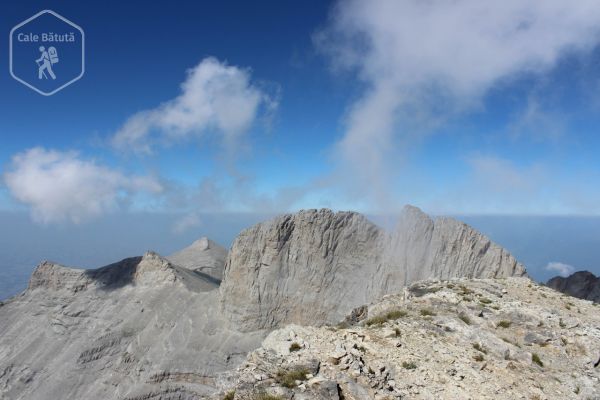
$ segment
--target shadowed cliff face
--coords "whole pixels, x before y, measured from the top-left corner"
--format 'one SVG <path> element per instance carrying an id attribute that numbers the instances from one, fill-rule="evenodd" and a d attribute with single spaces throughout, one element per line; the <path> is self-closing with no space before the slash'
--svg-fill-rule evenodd
<path id="1" fill-rule="evenodd" d="M 487 278 L 525 275 L 525 269 L 507 252 L 468 226 L 450 218 L 432 219 L 415 207 L 405 207 L 394 232 L 387 232 L 373 224 L 360 214 L 349 212 L 335 213 L 329 210 L 310 210 L 278 217 L 271 221 L 257 225 L 241 233 L 233 244 L 226 264 L 225 277 L 220 289 L 222 309 L 239 330 L 251 330 L 277 327 L 287 323 L 294 323 L 315 325 L 337 322 L 353 308 L 398 291 L 407 284 L 419 280 L 433 278 L 472 277 Z"/>
<path id="2" fill-rule="evenodd" d="M 600 278 L 587 271 L 579 271 L 567 277 L 555 277 L 549 280 L 546 285 L 554 289 L 571 296 L 600 303 Z"/>

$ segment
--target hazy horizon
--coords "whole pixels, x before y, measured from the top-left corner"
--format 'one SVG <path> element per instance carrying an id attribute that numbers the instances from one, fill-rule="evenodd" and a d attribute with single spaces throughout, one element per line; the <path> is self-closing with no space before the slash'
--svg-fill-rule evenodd
<path id="1" fill-rule="evenodd" d="M 0 212 L 0 299 L 4 299 L 25 289 L 31 272 L 44 259 L 68 266 L 82 268 L 96 268 L 152 250 L 166 256 L 189 245 L 200 237 L 206 236 L 225 247 L 229 247 L 237 234 L 244 229 L 269 218 L 270 214 L 233 213 L 209 214 L 201 215 L 199 225 L 184 232 L 174 231 L 173 222 L 176 218 L 174 214 L 141 213 L 113 214 L 101 220 L 75 227 L 50 225 L 42 226 L 31 221 L 27 213 Z M 533 279 L 543 282 L 560 273 L 556 270 L 546 270 L 549 263 L 558 263 L 573 267 L 573 271 L 586 270 L 600 276 L 600 263 L 595 263 L 600 257 L 600 217 L 512 216 L 480 216 L 454 216 L 458 219 L 472 226 L 508 250 L 525 265 Z M 368 216 L 374 222 L 385 227 L 387 221 L 393 224 L 394 217 Z"/>

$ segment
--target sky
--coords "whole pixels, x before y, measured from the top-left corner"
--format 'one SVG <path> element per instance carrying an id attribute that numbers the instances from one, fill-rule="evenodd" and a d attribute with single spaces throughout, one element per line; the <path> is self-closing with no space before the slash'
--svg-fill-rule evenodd
<path id="1" fill-rule="evenodd" d="M 201 231 L 206 214 L 237 213 L 260 215 L 322 207 L 376 214 L 396 214 L 404 204 L 414 204 L 432 215 L 569 217 L 594 219 L 600 215 L 600 6 L 595 0 L 527 2 L 511 0 L 500 2 L 461 1 L 316 1 L 128 2 L 32 1 L 2 1 L 0 26 L 7 36 L 14 26 L 42 10 L 50 9 L 80 26 L 85 33 L 85 71 L 82 78 L 52 96 L 43 96 L 14 79 L 7 69 L 0 76 L 0 210 L 6 215 L 27 215 L 32 227 L 72 232 L 123 215 L 172 215 L 170 226 L 162 225 L 166 236 Z M 76 58 L 58 45 L 62 58 L 55 68 L 59 76 Z M 0 57 L 8 64 L 9 42 L 0 40 Z M 551 269 L 565 272 L 565 260 L 553 259 Z M 14 56 L 25 65 L 34 65 L 20 53 Z"/>

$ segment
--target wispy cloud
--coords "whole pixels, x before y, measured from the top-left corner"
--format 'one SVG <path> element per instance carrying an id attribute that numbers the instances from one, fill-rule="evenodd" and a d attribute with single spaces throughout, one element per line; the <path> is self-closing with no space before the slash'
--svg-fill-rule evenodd
<path id="1" fill-rule="evenodd" d="M 510 0 L 499 2 L 482 2 L 478 0 L 440 1 L 402 1 L 386 0 L 371 2 L 356 0 L 341 0 L 334 8 L 328 26 L 315 36 L 316 45 L 330 58 L 334 71 L 355 72 L 365 86 L 363 96 L 351 107 L 346 123 L 346 131 L 335 150 L 342 169 L 352 178 L 348 184 L 362 187 L 364 196 L 379 203 L 389 201 L 390 172 L 397 170 L 401 154 L 396 150 L 403 141 L 416 133 L 409 126 L 434 126 L 449 116 L 477 107 L 486 93 L 492 88 L 524 73 L 542 74 L 554 66 L 565 53 L 590 50 L 599 40 L 600 11 L 595 0 L 583 0 L 575 3 L 556 0 L 533 2 Z M 535 109 L 523 118 L 525 125 L 537 119 Z"/>
<path id="2" fill-rule="evenodd" d="M 573 265 L 566 264 L 559 262 L 549 262 L 545 268 L 548 271 L 550 271 L 558 274 L 563 277 L 566 277 L 574 273 L 576 269 Z"/>
<path id="3" fill-rule="evenodd" d="M 160 193 L 163 189 L 158 181 L 149 177 L 129 177 L 117 170 L 97 164 L 95 161 L 82 159 L 76 152 L 63 152 L 41 148 L 33 148 L 14 156 L 8 170 L 3 175 L 6 186 L 14 198 L 30 207 L 32 216 L 36 221 L 44 223 L 70 221 L 77 223 L 115 209 L 138 193 Z"/>
<path id="4" fill-rule="evenodd" d="M 251 70 L 225 64 L 212 57 L 203 60 L 196 66 L 188 71 L 186 79 L 181 86 L 181 94 L 155 108 L 139 112 L 130 117 L 114 135 L 111 141 L 113 146 L 120 150 L 142 153 L 151 153 L 157 143 L 168 144 L 186 139 L 193 136 L 199 136 L 211 133 L 218 134 L 226 146 L 236 145 L 238 138 L 249 129 L 261 113 L 270 114 L 278 107 L 277 95 L 267 93 L 251 81 Z"/>
<path id="5" fill-rule="evenodd" d="M 174 222 L 172 229 L 174 233 L 179 234 L 185 233 L 191 229 L 197 228 L 202 225 L 202 221 L 199 214 L 196 212 L 191 212 L 193 213 L 186 214 Z"/>

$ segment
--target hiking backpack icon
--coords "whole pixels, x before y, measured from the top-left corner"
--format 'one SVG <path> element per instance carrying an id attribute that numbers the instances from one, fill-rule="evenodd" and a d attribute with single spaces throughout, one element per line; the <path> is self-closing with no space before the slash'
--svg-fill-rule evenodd
<path id="1" fill-rule="evenodd" d="M 52 65 L 58 63 L 59 61 L 59 59 L 56 48 L 54 47 L 49 47 L 48 52 L 49 58 L 50 56 L 50 61 Z"/>
<path id="2" fill-rule="evenodd" d="M 49 47 L 47 52 L 43 45 L 39 49 L 41 57 L 35 61 L 38 65 L 38 79 L 48 79 L 47 72 L 54 81 L 56 77 L 51 66 L 59 62 L 59 59 L 57 51 L 55 47 Z"/>

